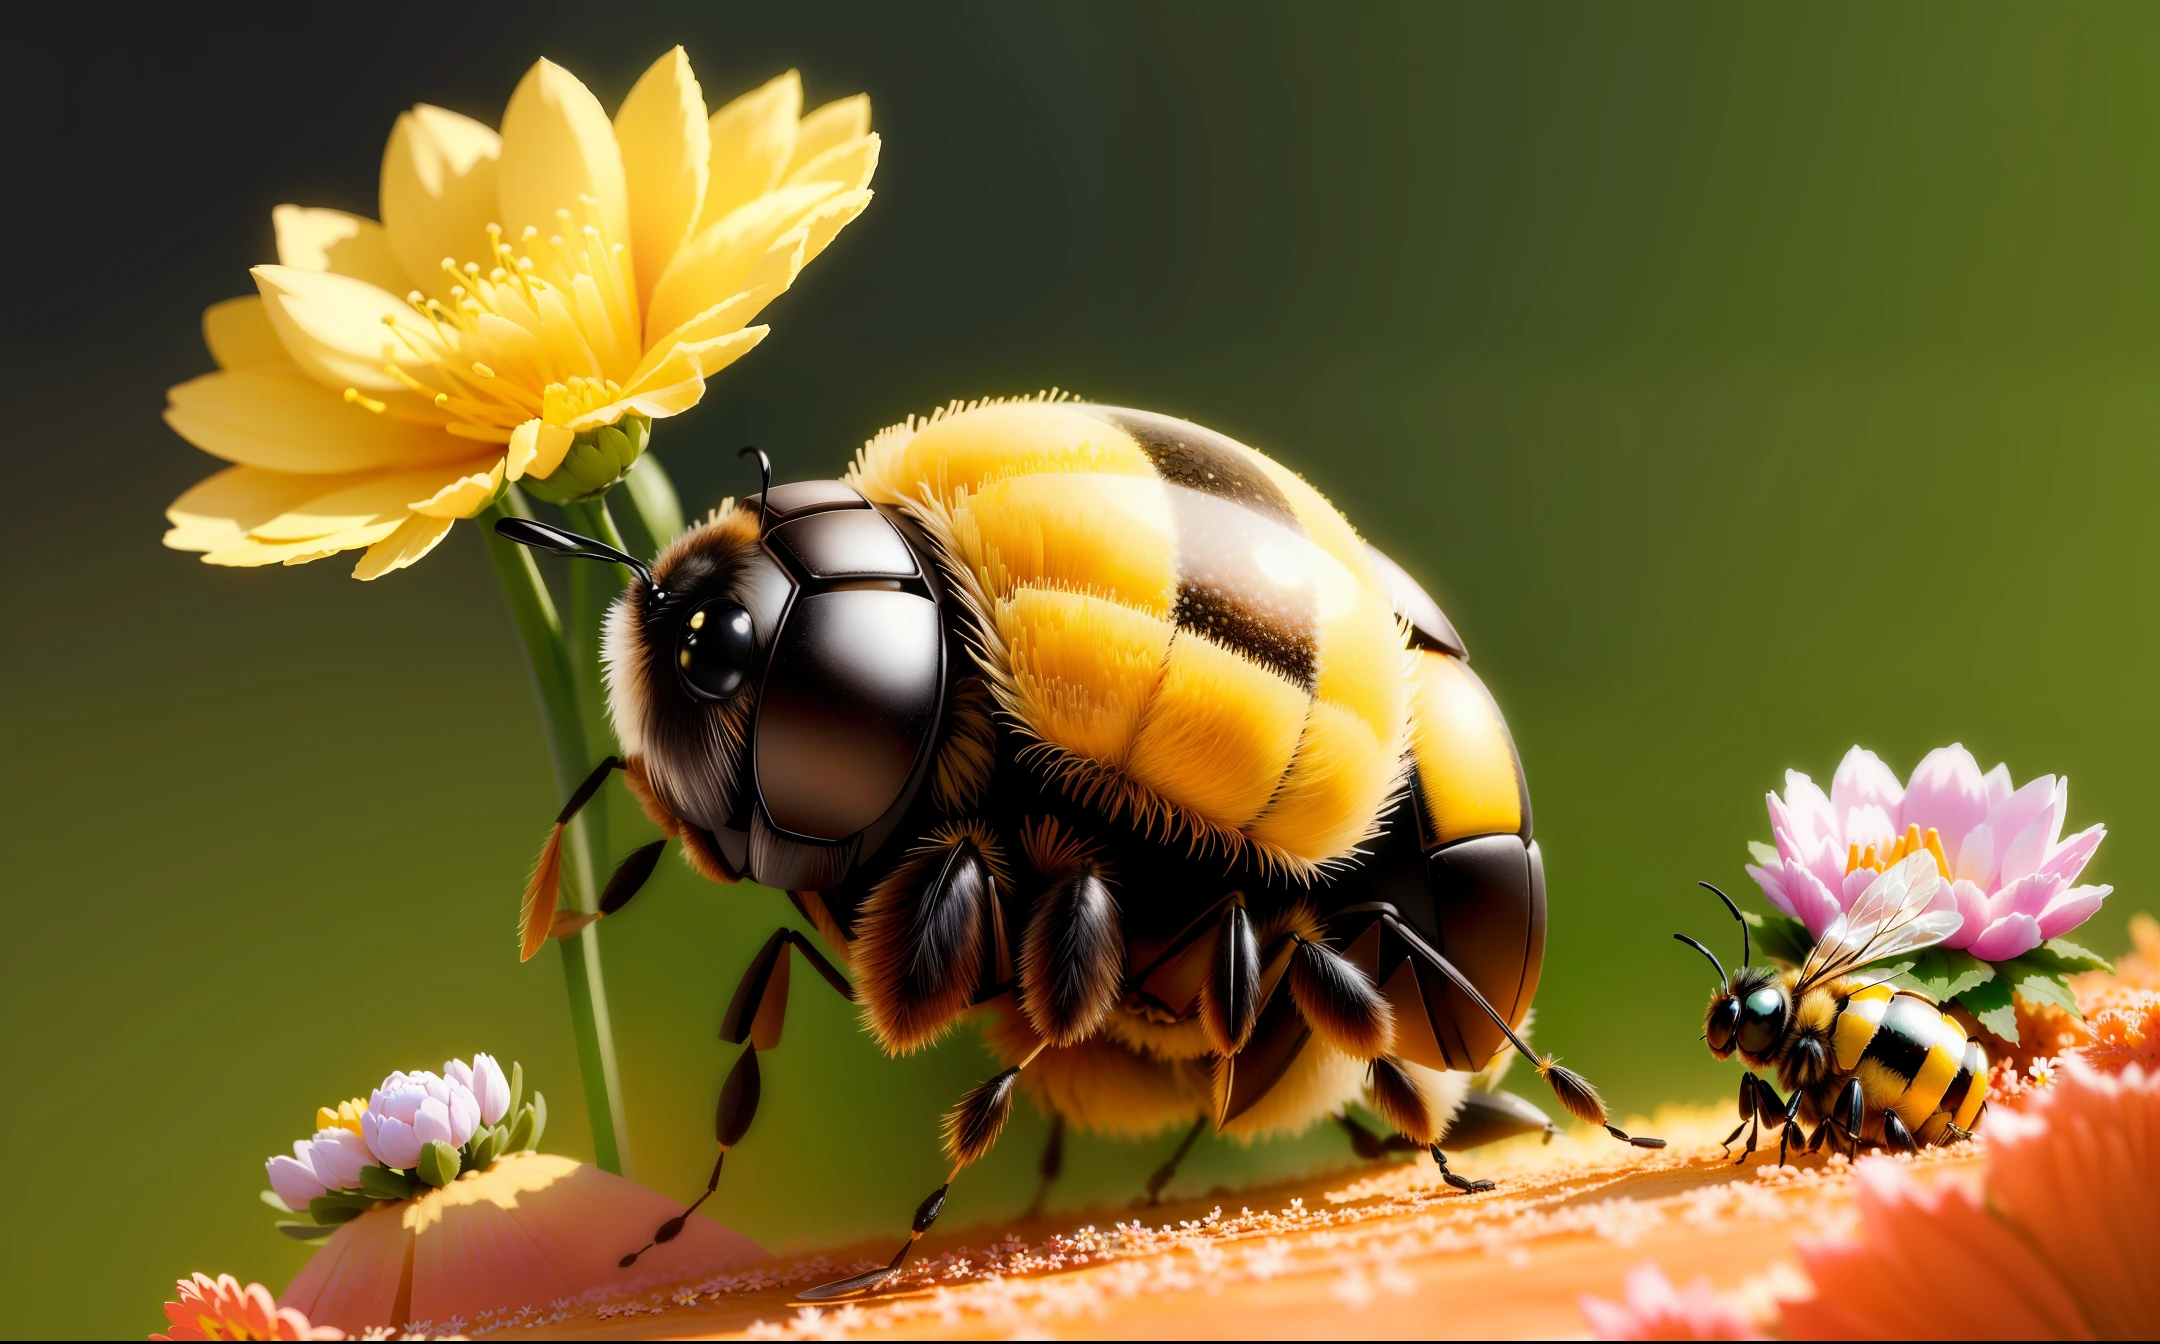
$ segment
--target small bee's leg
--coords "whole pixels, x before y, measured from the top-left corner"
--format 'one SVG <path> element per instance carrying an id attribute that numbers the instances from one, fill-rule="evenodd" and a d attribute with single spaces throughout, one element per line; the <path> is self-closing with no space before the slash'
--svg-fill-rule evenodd
<path id="1" fill-rule="evenodd" d="M 1894 1111 L 1887 1111 L 1884 1117 L 1884 1134 L 1887 1145 L 1896 1150 L 1909 1154 L 1917 1152 L 1917 1147 L 1907 1127 Z"/>
<path id="2" fill-rule="evenodd" d="M 1754 1088 L 1756 1080 L 1752 1073 L 1743 1072 L 1739 1081 L 1738 1111 L 1741 1123 L 1721 1142 L 1721 1147 L 1728 1150 L 1750 1123 L 1755 1120 L 1757 1112 Z"/>
<path id="3" fill-rule="evenodd" d="M 680 1235 L 688 1217 L 715 1193 L 727 1152 L 743 1139 L 757 1112 L 762 1090 L 757 1055 L 780 1044 L 786 1014 L 791 946 L 840 996 L 853 1002 L 855 996 L 849 981 L 800 932 L 784 927 L 776 931 L 759 950 L 740 981 L 722 1022 L 720 1038 L 730 1044 L 750 1044 L 738 1057 L 723 1086 L 716 1113 L 715 1133 L 718 1151 L 707 1187 L 683 1212 L 662 1223 L 647 1245 L 622 1257 L 619 1265 L 630 1268 L 645 1252 Z"/>
<path id="4" fill-rule="evenodd" d="M 1857 1159 L 1857 1150 L 1865 1116 L 1863 1088 L 1859 1078 L 1852 1078 L 1842 1092 L 1832 1114 L 1845 1131 L 1849 1158 Z"/>
<path id="5" fill-rule="evenodd" d="M 1145 1205 L 1152 1206 L 1160 1203 L 1161 1192 L 1175 1176 L 1177 1171 L 1201 1135 L 1209 1126 L 1209 1118 L 1203 1114 L 1192 1126 L 1169 1157 L 1150 1175 L 1146 1183 Z"/>
<path id="6" fill-rule="evenodd" d="M 1798 1116 L 1803 1094 L 1802 1089 L 1797 1088 L 1791 1097 L 1786 1101 L 1778 1122 L 1780 1137 L 1779 1166 L 1786 1166 L 1793 1135 L 1799 1126 Z"/>
<path id="7" fill-rule="evenodd" d="M 1049 1190 L 1062 1173 L 1065 1121 L 1061 1114 L 1052 1117 L 1050 1133 L 1039 1161 L 1039 1183 L 1036 1193 L 1022 1216 L 1026 1219 L 1033 1219 L 1041 1214 Z"/>
<path id="8" fill-rule="evenodd" d="M 913 1216 L 910 1235 L 885 1267 L 806 1290 L 797 1295 L 798 1300 L 817 1301 L 871 1291 L 899 1272 L 916 1244 L 939 1217 L 953 1181 L 963 1169 L 991 1150 L 1010 1116 L 1017 1074 L 1038 1056 L 1045 1045 L 1040 1045 L 1019 1064 L 1009 1067 L 966 1094 L 944 1119 L 944 1147 L 952 1165 L 945 1181 L 921 1202 Z"/>
<path id="9" fill-rule="evenodd" d="M 1439 1144 L 1429 1145 L 1429 1152 L 1445 1182 L 1452 1188 L 1466 1194 L 1479 1193 L 1497 1188 L 1494 1181 L 1482 1179 L 1472 1180 L 1453 1172 Z"/>
<path id="10" fill-rule="evenodd" d="M 1377 1160 L 1389 1153 L 1422 1151 L 1424 1146 L 1400 1134 L 1383 1136 L 1367 1128 L 1346 1111 L 1334 1117 L 1348 1134 L 1355 1154 L 1364 1160 Z"/>
<path id="11" fill-rule="evenodd" d="M 1806 1148 L 1807 1154 L 1813 1154 L 1821 1150 L 1825 1143 L 1832 1133 L 1834 1123 L 1826 1117 L 1817 1125 L 1810 1138 Z"/>

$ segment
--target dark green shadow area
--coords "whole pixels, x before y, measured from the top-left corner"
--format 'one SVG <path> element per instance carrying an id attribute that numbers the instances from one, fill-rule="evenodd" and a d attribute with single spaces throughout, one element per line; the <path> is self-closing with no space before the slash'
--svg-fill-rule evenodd
<path id="1" fill-rule="evenodd" d="M 1799 15 L 1717 6 L 1400 6 L 1328 18 L 1297 7 L 651 7 L 620 21 L 594 10 L 378 6 L 369 17 L 126 20 L 34 31 L 7 104 L 19 128 L 18 265 L 6 289 L 11 563 L 0 577 L 0 798 L 8 865 L 4 1150 L 14 1155 L 0 1238 L 7 1333 L 127 1336 L 155 1328 L 170 1280 L 195 1268 L 282 1284 L 304 1260 L 256 1201 L 263 1158 L 303 1134 L 315 1107 L 404 1068 L 483 1048 L 518 1059 L 555 1104 L 551 1147 L 586 1145 L 559 971 L 513 957 L 515 896 L 556 801 L 507 621 L 469 527 L 415 570 L 363 586 L 340 565 L 220 572 L 158 547 L 163 505 L 212 466 L 157 423 L 164 387 L 207 369 L 196 318 L 269 255 L 268 209 L 285 200 L 372 212 L 381 141 L 399 108 L 427 99 L 494 120 L 520 72 L 542 52 L 572 66 L 611 104 L 666 45 L 684 42 L 714 103 L 795 64 L 817 100 L 867 88 L 886 142 L 874 206 L 770 313 L 774 335 L 654 441 L 698 508 L 746 488 L 734 447 L 762 443 L 785 475 L 832 475 L 876 428 L 949 399 L 1058 387 L 1198 418 L 1281 457 L 1431 584 L 1511 719 L 1532 783 L 1554 894 L 1538 1035 L 1628 1110 L 1731 1091 L 1696 1039 L 1704 977 L 1670 932 L 1728 936 L 1698 877 L 1733 884 L 1787 766 L 1825 778 L 1855 740 L 1904 770 L 1940 742 L 2076 781 L 2070 824 L 2112 826 L 2091 874 L 2119 891 L 2086 935 L 2109 953 L 2155 878 L 2154 566 L 2146 518 L 2156 485 L 2157 11 L 2131 6 L 1821 6 Z M 716 1214 L 776 1247 L 892 1232 L 938 1178 L 937 1116 L 990 1066 L 971 1035 L 889 1062 L 802 976 L 783 1049 L 767 1058 L 764 1110 L 728 1170 Z M 733 979 L 788 906 L 771 892 L 704 885 L 669 859 L 654 887 L 604 932 L 639 1179 L 669 1192 L 701 1187 L 725 1050 L 713 1036 Z M 956 1187 L 949 1222 L 995 1219 L 1025 1204 L 1044 1125 L 1024 1107 L 1000 1148 Z M 1064 1202 L 1123 1202 L 1175 1140 L 1074 1143 Z M 1204 1144 L 1184 1178 L 1193 1190 L 1348 1157 L 1338 1135 L 1254 1148 Z M 633 810 L 617 799 L 616 847 L 633 844 Z"/>

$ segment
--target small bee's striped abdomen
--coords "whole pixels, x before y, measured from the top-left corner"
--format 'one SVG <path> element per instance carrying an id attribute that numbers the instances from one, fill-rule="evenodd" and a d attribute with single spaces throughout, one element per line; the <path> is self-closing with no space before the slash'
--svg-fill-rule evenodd
<path id="1" fill-rule="evenodd" d="M 1987 1058 L 1979 1043 L 1968 1039 L 1965 1029 L 1929 998 L 1877 984 L 1850 995 L 1832 1030 L 1837 1071 L 1860 1080 L 1868 1114 L 1867 1137 L 1882 1140 L 1882 1114 L 1892 1111 L 1920 1143 L 1940 1143 L 1948 1137 L 1951 1124 L 1969 1130 L 1986 1096 Z M 1824 1090 L 1831 1097 L 1842 1084 L 1833 1081 Z"/>
<path id="2" fill-rule="evenodd" d="M 1863 1053 L 1873 1038 L 1895 994 L 1888 986 L 1874 986 L 1851 995 L 1836 1022 L 1832 1035 L 1837 1070 L 1844 1074 L 1854 1073 L 1859 1066 Z"/>

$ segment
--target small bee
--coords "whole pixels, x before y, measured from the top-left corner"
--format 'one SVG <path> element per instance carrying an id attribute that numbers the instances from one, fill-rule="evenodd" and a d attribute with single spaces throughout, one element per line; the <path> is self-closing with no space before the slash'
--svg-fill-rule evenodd
<path id="1" fill-rule="evenodd" d="M 1535 1106 L 1473 1082 L 1519 1052 L 1543 958 L 1546 886 L 1521 767 L 1506 725 L 1439 606 L 1304 481 L 1256 451 L 1193 423 L 1147 412 L 1042 399 L 961 406 L 886 430 L 866 445 L 847 478 L 772 486 L 730 508 L 671 542 L 650 567 L 602 544 L 524 519 L 497 524 L 517 543 L 626 565 L 638 576 L 610 609 L 605 646 L 610 715 L 626 758 L 602 765 L 563 809 L 526 894 L 525 955 L 598 916 L 556 911 L 561 829 L 616 766 L 647 813 L 704 876 L 782 888 L 825 945 L 782 927 L 753 958 L 723 1018 L 722 1037 L 744 1049 L 721 1091 L 710 1193 L 758 1109 L 758 1053 L 780 1042 L 793 954 L 850 1001 L 888 1052 L 906 1054 L 976 1017 L 1004 1067 L 947 1115 L 948 1180 L 924 1200 L 890 1266 L 803 1294 L 814 1299 L 873 1289 L 892 1275 L 940 1212 L 952 1179 L 995 1144 L 1019 1086 L 1056 1119 L 1041 1176 L 1056 1176 L 1063 1123 L 1132 1136 L 1190 1123 L 1179 1158 L 1208 1127 L 1241 1138 L 1343 1122 L 1360 1153 L 1427 1148 L 1457 1190 L 1491 1188 L 1453 1173 L 1440 1149 L 1550 1127 Z M 1568 1111 L 1642 1147 L 1663 1146 L 1612 1127 L 1594 1088 L 1547 1058 L 1536 1065 Z M 618 868 L 596 913 L 618 911 L 652 869 L 651 845 Z M 1363 1100 L 1398 1133 L 1384 1140 L 1348 1119 Z"/>
<path id="2" fill-rule="evenodd" d="M 1756 1150 L 1762 1125 L 1780 1132 L 1779 1161 L 1783 1166 L 1799 1125 L 1813 1125 L 1806 1151 L 1841 1138 L 1853 1157 L 1863 1143 L 1908 1152 L 1970 1138 L 1985 1112 L 1989 1060 L 1981 1044 L 1925 994 L 1892 988 L 1880 965 L 1938 943 L 1958 930 L 1962 917 L 1953 910 L 1928 910 L 1942 883 L 1933 857 L 1923 850 L 1883 872 L 1823 934 L 1799 968 L 1785 971 L 1753 966 L 1747 926 L 1732 898 L 1705 882 L 1741 922 L 1744 962 L 1730 977 L 1708 947 L 1684 934 L 1673 935 L 1709 958 L 1720 979 L 1706 1013 L 1704 1040 L 1718 1060 L 1737 1052 L 1749 1071 L 1741 1076 L 1738 1102 L 1741 1123 L 1724 1142 L 1728 1148 L 1747 1130 L 1743 1161 Z M 1787 1100 L 1752 1070 L 1774 1068 Z"/>

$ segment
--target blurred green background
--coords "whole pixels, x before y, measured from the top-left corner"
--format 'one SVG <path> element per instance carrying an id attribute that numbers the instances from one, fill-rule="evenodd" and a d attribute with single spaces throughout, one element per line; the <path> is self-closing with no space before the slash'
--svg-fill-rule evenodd
<path id="1" fill-rule="evenodd" d="M 796 64 L 814 101 L 867 89 L 886 145 L 873 208 L 771 313 L 775 334 L 655 442 L 694 507 L 744 487 L 735 445 L 766 445 L 785 475 L 833 475 L 879 426 L 947 399 L 1059 386 L 1210 423 L 1301 470 L 1440 596 L 1510 717 L 1532 780 L 1554 902 L 1539 1034 L 1630 1111 L 1732 1089 L 1697 1041 L 1703 970 L 1668 934 L 1731 935 L 1697 877 L 1743 884 L 1744 840 L 1767 836 L 1760 798 L 1791 765 L 1824 780 L 1855 740 L 1905 771 L 1939 742 L 2076 780 L 2070 824 L 2111 823 L 2092 875 L 2119 888 L 2088 940 L 2112 953 L 2156 873 L 2154 484 L 2160 9 L 2119 5 L 1548 6 L 654 6 L 619 21 L 600 6 L 378 6 L 36 21 L 10 61 L 9 533 L 1 662 L 7 890 L 4 1333 L 131 1335 L 154 1327 L 173 1278 L 197 1268 L 282 1284 L 304 1260 L 256 1200 L 263 1158 L 307 1133 L 315 1105 L 476 1048 L 519 1059 L 554 1103 L 553 1147 L 587 1144 L 557 960 L 516 963 L 510 935 L 518 887 L 556 801 L 506 614 L 470 527 L 415 570 L 362 586 L 344 564 L 223 572 L 159 547 L 163 505 L 214 466 L 158 423 L 164 387 L 207 369 L 197 315 L 270 255 L 269 208 L 286 200 L 373 213 L 378 155 L 396 112 L 424 99 L 494 121 L 521 71 L 543 53 L 571 66 L 611 105 L 667 45 L 685 43 L 713 104 Z M 990 1066 L 970 1036 L 900 1066 L 880 1059 L 839 1005 L 804 981 L 751 1138 L 729 1167 L 716 1212 L 775 1247 L 900 1231 L 938 1177 L 937 1114 Z M 725 1051 L 713 1034 L 732 980 L 787 907 L 774 893 L 703 885 L 670 860 L 659 885 L 604 933 L 639 1178 L 669 1192 L 699 1185 Z M 956 1187 L 949 1224 L 995 1218 L 1026 1202 L 1043 1124 L 1024 1109 L 997 1153 Z M 1122 1201 L 1171 1145 L 1074 1141 L 1065 1202 Z M 1182 1186 L 1346 1158 L 1335 1133 L 1250 1153 L 1203 1147 Z"/>

